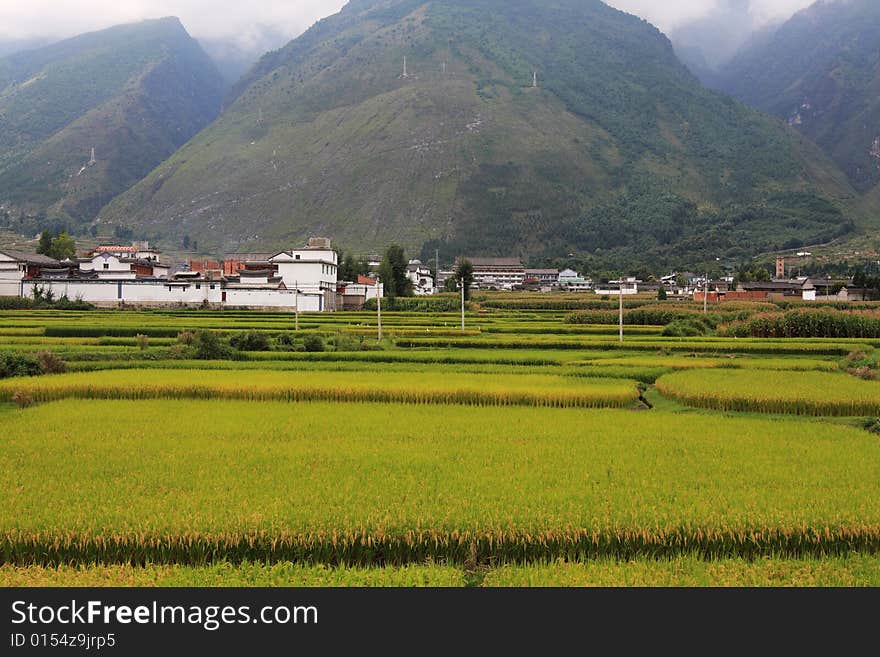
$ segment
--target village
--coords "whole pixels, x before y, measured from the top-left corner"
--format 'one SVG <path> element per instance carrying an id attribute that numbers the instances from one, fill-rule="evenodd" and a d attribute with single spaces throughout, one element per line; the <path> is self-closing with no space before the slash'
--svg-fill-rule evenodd
<path id="1" fill-rule="evenodd" d="M 101 245 L 74 259 L 56 260 L 45 255 L 0 249 L 0 296 L 75 300 L 106 308 L 192 307 L 321 312 L 362 309 L 368 300 L 385 297 L 383 283 L 376 274 L 380 264 L 378 258 L 369 259 L 370 276 L 358 275 L 356 280 L 341 280 L 339 255 L 327 237 L 312 237 L 304 247 L 274 253 L 227 253 L 222 260 L 194 260 L 174 266 L 146 242 L 135 242 L 130 245 Z M 733 300 L 748 301 L 795 299 L 806 301 L 861 301 L 870 299 L 871 290 L 858 287 L 851 280 L 802 277 L 790 277 L 785 258 L 777 258 L 775 276 L 766 281 L 736 282 L 732 276 L 713 279 L 689 272 L 676 272 L 655 280 L 643 281 L 631 276 L 609 281 L 595 281 L 571 269 L 529 269 L 517 258 L 459 258 L 456 263 L 466 260 L 473 266 L 472 289 L 485 290 L 586 293 L 602 296 L 653 294 L 710 303 Z M 440 269 L 439 274 L 418 260 L 410 260 L 405 271 L 415 296 L 426 296 L 457 289 L 455 269 Z"/>

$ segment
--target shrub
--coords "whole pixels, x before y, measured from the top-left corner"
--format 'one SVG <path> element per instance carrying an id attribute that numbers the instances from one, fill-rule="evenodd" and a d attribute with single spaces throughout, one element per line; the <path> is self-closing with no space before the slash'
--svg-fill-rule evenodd
<path id="1" fill-rule="evenodd" d="M 192 331 L 185 331 L 178 333 L 177 338 L 178 342 L 183 345 L 190 346 L 195 342 L 196 336 Z"/>
<path id="2" fill-rule="evenodd" d="M 135 337 L 136 344 L 141 351 L 147 350 L 149 343 L 149 336 L 139 333 Z"/>
<path id="3" fill-rule="evenodd" d="M 868 380 L 873 380 L 878 378 L 878 370 L 880 370 L 880 355 L 875 351 L 866 352 L 862 350 L 857 350 L 850 353 L 840 364 L 840 368 L 846 371 L 851 375 Z"/>
<path id="4" fill-rule="evenodd" d="M 191 349 L 187 347 L 187 345 L 178 343 L 173 345 L 166 350 L 166 358 L 174 360 L 180 360 L 185 359 L 191 356 Z"/>
<path id="5" fill-rule="evenodd" d="M 52 305 L 53 309 L 60 310 L 82 311 L 87 310 L 93 310 L 96 308 L 93 304 L 86 302 L 81 299 L 76 299 L 71 301 L 65 294 Z"/>
<path id="6" fill-rule="evenodd" d="M 325 351 L 325 345 L 321 337 L 315 334 L 310 334 L 305 337 L 303 343 L 306 352 L 321 352 Z"/>
<path id="7" fill-rule="evenodd" d="M 37 357 L 40 369 L 43 374 L 59 374 L 67 372 L 67 365 L 58 355 L 50 351 L 39 351 Z"/>
<path id="8" fill-rule="evenodd" d="M 237 333 L 230 338 L 230 345 L 234 348 L 240 351 L 252 351 L 256 352 L 263 351 L 271 351 L 268 337 L 263 333 L 253 330 L 252 331 Z"/>
<path id="9" fill-rule="evenodd" d="M 291 351 L 295 345 L 295 341 L 292 335 L 288 332 L 284 332 L 276 336 L 275 340 L 276 348 L 280 350 L 287 351 Z"/>
<path id="10" fill-rule="evenodd" d="M 710 319 L 699 316 L 689 317 L 690 318 L 676 320 L 667 325 L 662 332 L 662 335 L 666 337 L 689 337 L 704 336 L 710 334 L 713 330 L 713 326 Z"/>
<path id="11" fill-rule="evenodd" d="M 0 298 L 0 310 L 16 310 L 31 309 L 34 305 L 33 301 L 30 299 L 19 297 L 10 297 L 4 296 Z"/>
<path id="12" fill-rule="evenodd" d="M 11 401 L 16 404 L 20 408 L 25 408 L 33 405 L 34 401 L 31 395 L 24 391 L 17 391 L 11 396 Z"/>
<path id="13" fill-rule="evenodd" d="M 341 332 L 337 332 L 332 339 L 334 350 L 338 352 L 348 352 L 361 350 L 364 342 L 363 336 L 359 336 L 348 333 Z"/>
<path id="14" fill-rule="evenodd" d="M 5 353 L 0 356 L 0 378 L 6 378 L 24 376 L 36 376 L 42 374 L 40 364 L 37 359 L 27 355 L 15 353 Z"/>
<path id="15" fill-rule="evenodd" d="M 878 379 L 878 374 L 876 370 L 866 366 L 856 368 L 850 369 L 849 368 L 848 373 L 860 379 L 873 381 Z"/>
<path id="16" fill-rule="evenodd" d="M 231 354 L 229 347 L 223 344 L 216 333 L 209 331 L 200 331 L 197 335 L 194 344 L 194 349 L 193 358 L 200 360 L 216 360 L 229 358 Z"/>
<path id="17" fill-rule="evenodd" d="M 865 420 L 863 427 L 868 431 L 872 433 L 880 435 L 880 418 L 876 417 L 872 417 Z"/>

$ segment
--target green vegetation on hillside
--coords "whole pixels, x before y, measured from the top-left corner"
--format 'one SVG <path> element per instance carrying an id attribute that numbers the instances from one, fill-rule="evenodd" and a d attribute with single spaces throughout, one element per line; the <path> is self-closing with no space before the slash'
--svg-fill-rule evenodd
<path id="1" fill-rule="evenodd" d="M 178 239 L 183 228 L 209 248 L 254 248 L 305 239 L 319 226 L 349 250 L 379 249 L 394 241 L 432 258 L 436 247 L 446 260 L 458 255 L 552 256 L 571 251 L 611 267 L 624 263 L 676 264 L 829 241 L 853 229 L 847 208 L 839 203 L 853 193 L 830 162 L 809 158 L 782 125 L 702 86 L 677 60 L 667 39 L 651 25 L 594 0 L 557 2 L 481 0 L 354 1 L 283 48 L 266 56 L 234 91 L 221 118 L 101 214 L 104 223 L 135 225 L 152 235 Z"/>
<path id="2" fill-rule="evenodd" d="M 222 83 L 214 65 L 175 17 L 120 26 L 62 41 L 45 47 L 0 59 L 0 204 L 15 210 L 5 218 L 7 228 L 32 234 L 38 222 L 69 226 L 83 232 L 105 204 L 143 177 L 215 117 L 219 109 Z M 91 148 L 95 149 L 95 162 L 91 162 Z"/>

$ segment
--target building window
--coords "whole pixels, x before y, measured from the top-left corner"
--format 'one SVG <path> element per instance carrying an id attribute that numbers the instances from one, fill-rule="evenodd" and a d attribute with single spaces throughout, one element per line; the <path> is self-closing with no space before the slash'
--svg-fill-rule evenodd
<path id="1" fill-rule="evenodd" d="M 296 260 L 300 260 L 301 256 L 300 255 L 296 255 L 295 258 Z"/>
<path id="2" fill-rule="evenodd" d="M 200 284 L 196 284 L 196 290 L 200 290 L 201 289 L 201 285 Z"/>
<path id="3" fill-rule="evenodd" d="M 210 290 L 214 290 L 216 285 L 212 284 L 209 286 Z"/>
<path id="4" fill-rule="evenodd" d="M 107 270 L 109 269 L 109 265 L 108 263 L 104 263 L 103 265 L 103 269 Z"/>

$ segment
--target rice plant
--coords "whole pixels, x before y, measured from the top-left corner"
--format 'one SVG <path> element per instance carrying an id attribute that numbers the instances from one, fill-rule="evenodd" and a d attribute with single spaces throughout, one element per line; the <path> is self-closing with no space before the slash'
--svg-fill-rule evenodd
<path id="1" fill-rule="evenodd" d="M 711 558 L 801 557 L 880 552 L 880 448 L 874 436 L 859 429 L 794 419 L 784 422 L 712 415 L 535 408 L 482 408 L 371 404 L 297 404 L 183 401 L 116 402 L 68 401 L 11 412 L 4 419 L 0 465 L 0 562 L 19 565 L 156 563 L 206 565 L 219 561 L 299 562 L 372 566 L 434 562 L 531 563 L 549 559 L 668 558 L 683 555 Z"/>
<path id="2" fill-rule="evenodd" d="M 678 372 L 661 377 L 656 383 L 657 390 L 665 396 L 688 405 L 725 411 L 741 411 L 820 416 L 863 416 L 880 414 L 880 382 L 862 380 L 844 373 L 832 373 L 811 371 L 793 372 L 766 370 L 694 370 Z"/>

